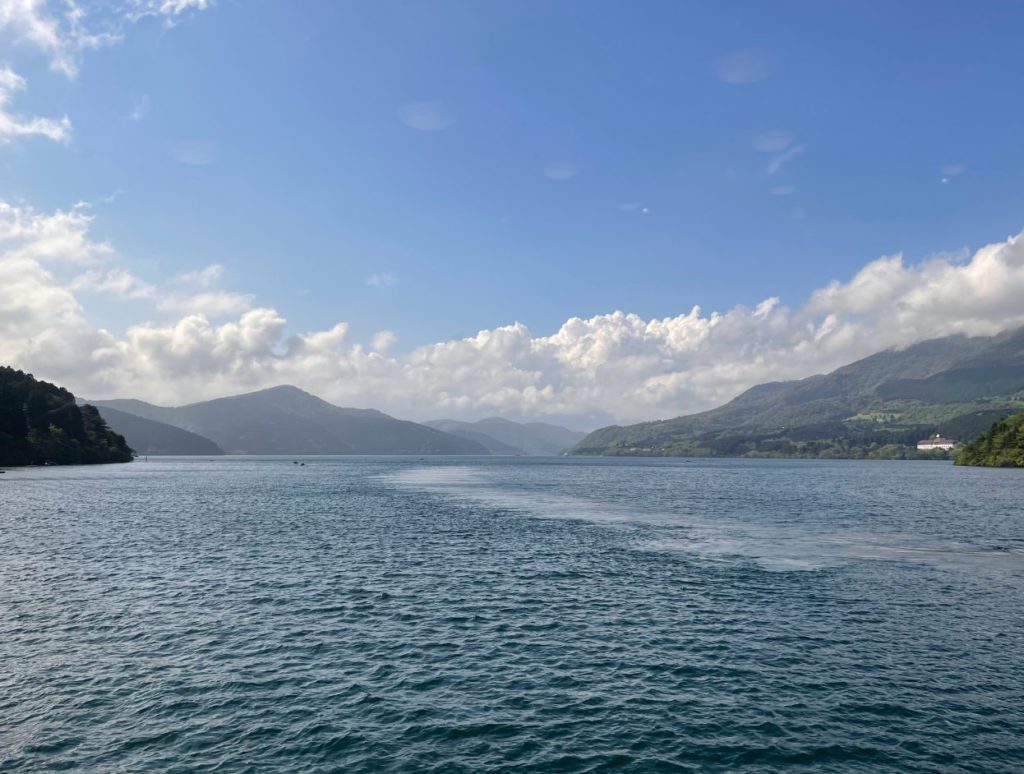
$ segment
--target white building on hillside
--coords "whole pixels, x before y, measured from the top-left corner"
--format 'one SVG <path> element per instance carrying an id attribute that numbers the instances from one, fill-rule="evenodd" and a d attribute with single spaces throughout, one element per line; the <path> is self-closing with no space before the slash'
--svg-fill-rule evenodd
<path id="1" fill-rule="evenodd" d="M 945 450 L 953 449 L 957 445 L 956 441 L 946 438 L 937 434 L 929 438 L 917 442 L 917 449 L 922 451 Z"/>

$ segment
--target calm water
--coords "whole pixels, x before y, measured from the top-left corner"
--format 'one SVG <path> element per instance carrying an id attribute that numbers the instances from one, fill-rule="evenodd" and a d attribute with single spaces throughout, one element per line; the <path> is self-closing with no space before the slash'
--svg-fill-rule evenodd
<path id="1" fill-rule="evenodd" d="M 624 770 L 1021 771 L 1024 765 L 1024 476 L 1018 471 L 959 469 L 943 463 L 884 462 L 306 458 L 304 468 L 282 459 L 164 460 L 122 466 L 7 471 L 0 479 L 0 771 L 355 771 Z"/>

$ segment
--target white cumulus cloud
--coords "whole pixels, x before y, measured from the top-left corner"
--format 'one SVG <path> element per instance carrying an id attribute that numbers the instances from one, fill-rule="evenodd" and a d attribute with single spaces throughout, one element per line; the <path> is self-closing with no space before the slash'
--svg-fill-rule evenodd
<path id="1" fill-rule="evenodd" d="M 67 142 L 71 136 L 71 121 L 66 116 L 60 119 L 21 116 L 9 111 L 9 105 L 13 93 L 25 89 L 26 83 L 24 79 L 8 67 L 1 67 L 0 72 L 0 143 L 8 142 L 17 137 L 37 135 L 59 142 Z"/>
<path id="2" fill-rule="evenodd" d="M 524 417 L 583 417 L 592 422 L 625 422 L 672 416 L 717 405 L 758 382 L 802 377 L 831 369 L 884 348 L 954 333 L 989 334 L 1024 324 L 1024 233 L 984 247 L 967 256 L 940 256 L 912 264 L 897 255 L 873 259 L 849 279 L 836 279 L 792 306 L 772 296 L 753 306 L 706 312 L 697 305 L 678 315 L 654 319 L 620 311 L 585 318 L 571 317 L 553 332 L 534 332 L 520 322 L 486 329 L 467 337 L 424 345 L 402 354 L 390 354 L 395 334 L 381 330 L 367 347 L 353 339 L 344 321 L 325 330 L 292 333 L 283 314 L 248 297 L 218 306 L 212 298 L 181 305 L 178 318 L 137 323 L 118 336 L 92 325 L 79 293 L 98 291 L 150 300 L 154 309 L 174 306 L 164 299 L 187 290 L 180 279 L 162 287 L 125 274 L 109 246 L 88 242 L 89 217 L 77 211 L 42 214 L 4 203 L 0 208 L 0 362 L 18 366 L 92 397 L 134 396 L 165 403 L 180 403 L 290 382 L 342 405 L 371 406 L 415 419 L 446 415 L 470 418 L 494 414 Z M 77 279 L 61 280 L 60 268 L 93 262 Z M 199 296 L 221 292 L 189 279 Z"/>
<path id="3" fill-rule="evenodd" d="M 148 16 L 160 16 L 169 24 L 186 12 L 191 10 L 200 11 L 210 7 L 210 0 L 107 0 L 103 2 L 90 2 L 86 0 L 0 0 L 0 32 L 8 32 L 17 42 L 36 48 L 49 58 L 51 69 L 72 78 L 78 75 L 82 53 L 117 43 L 122 39 L 125 25 Z"/>
<path id="4" fill-rule="evenodd" d="M 396 334 L 388 330 L 382 330 L 375 334 L 372 341 L 372 346 L 374 351 L 382 354 L 387 352 L 398 340 Z"/>
<path id="5" fill-rule="evenodd" d="M 225 273 L 224 265 L 215 263 L 196 270 L 179 274 L 174 278 L 174 282 L 178 284 L 203 288 L 207 288 L 211 287 L 219 282 Z"/>
<path id="6" fill-rule="evenodd" d="M 157 289 L 151 284 L 140 279 L 125 269 L 112 269 L 105 271 L 93 269 L 75 277 L 68 286 L 73 291 L 80 291 L 109 294 L 134 299 L 151 299 L 157 295 Z"/>
<path id="7" fill-rule="evenodd" d="M 26 258 L 42 264 L 94 264 L 113 254 L 113 247 L 105 242 L 96 242 L 87 235 L 93 218 L 82 206 L 66 211 L 59 210 L 51 214 L 40 214 L 29 208 L 17 206 L 0 200 L 0 254 L 5 258 Z"/>

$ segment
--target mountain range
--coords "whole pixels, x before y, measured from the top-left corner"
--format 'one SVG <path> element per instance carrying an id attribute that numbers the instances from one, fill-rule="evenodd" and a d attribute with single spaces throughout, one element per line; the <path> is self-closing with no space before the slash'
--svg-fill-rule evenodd
<path id="1" fill-rule="evenodd" d="M 130 447 L 139 455 L 223 455 L 224 451 L 210 439 L 167 423 L 156 421 L 105 405 L 100 411 L 102 416 L 110 428 L 127 439 Z"/>
<path id="2" fill-rule="evenodd" d="M 428 421 L 425 425 L 465 438 L 477 441 L 486 447 L 491 454 L 511 454 L 532 456 L 541 455 L 558 455 L 577 444 L 586 434 L 555 425 L 541 422 L 519 423 L 497 417 L 492 417 L 473 422 L 466 422 L 448 419 Z"/>
<path id="3" fill-rule="evenodd" d="M 290 385 L 178 407 L 165 407 L 130 399 L 92 401 L 112 429 L 124 435 L 132 449 L 142 455 L 175 454 L 439 454 L 462 455 L 514 454 L 557 454 L 579 440 L 583 434 L 543 423 L 520 424 L 496 418 L 474 423 L 451 422 L 445 420 L 424 424 L 397 419 L 374 409 L 341 408 Z"/>
<path id="4" fill-rule="evenodd" d="M 481 444 L 412 422 L 397 419 L 375 410 L 337 407 L 291 385 L 176 407 L 163 407 L 136 400 L 92 401 L 102 413 L 110 409 L 184 430 L 207 439 L 228 454 L 488 454 Z M 119 418 L 111 413 L 110 427 L 119 427 Z M 132 444 L 131 430 L 126 427 L 126 436 Z"/>
<path id="5" fill-rule="evenodd" d="M 518 423 L 496 417 L 470 422 L 442 419 L 421 424 L 397 419 L 375 410 L 338 407 L 290 385 L 178 407 L 163 407 L 137 400 L 92 400 L 111 429 L 140 454 L 301 454 L 640 455 L 902 457 L 917 456 L 916 441 L 935 433 L 962 441 L 975 438 L 995 422 L 1024 409 L 1024 328 L 990 337 L 951 336 L 878 353 L 828 373 L 795 381 L 766 383 L 751 388 L 723 406 L 708 411 L 667 420 L 603 428 L 586 435 L 546 423 Z"/>
<path id="6" fill-rule="evenodd" d="M 692 415 L 622 427 L 613 425 L 590 433 L 569 452 L 584 455 L 830 456 L 914 456 L 916 440 L 935 433 L 965 441 L 972 439 L 1001 419 L 1024 408 L 1024 328 L 991 337 L 952 336 L 922 342 L 904 349 L 886 350 L 830 372 L 796 381 L 769 383 L 755 386 L 721 407 Z"/>

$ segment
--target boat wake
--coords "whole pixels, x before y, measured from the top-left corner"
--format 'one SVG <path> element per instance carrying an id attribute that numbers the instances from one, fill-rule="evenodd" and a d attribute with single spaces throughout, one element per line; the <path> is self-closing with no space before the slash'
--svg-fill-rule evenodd
<path id="1" fill-rule="evenodd" d="M 735 518 L 708 515 L 704 517 L 670 511 L 637 510 L 553 491 L 554 486 L 503 479 L 491 471 L 467 466 L 417 468 L 379 477 L 388 485 L 433 494 L 450 503 L 481 506 L 498 511 L 509 511 L 535 518 L 582 520 L 603 525 L 636 526 L 630 548 L 651 552 L 684 553 L 712 562 L 746 561 L 769 572 L 803 572 L 827 570 L 865 561 L 906 562 L 928 565 L 942 569 L 992 573 L 1017 580 L 1024 587 L 1024 541 L 1012 541 L 996 546 L 982 546 L 912 533 L 837 531 L 820 524 L 781 524 L 771 519 Z"/>

